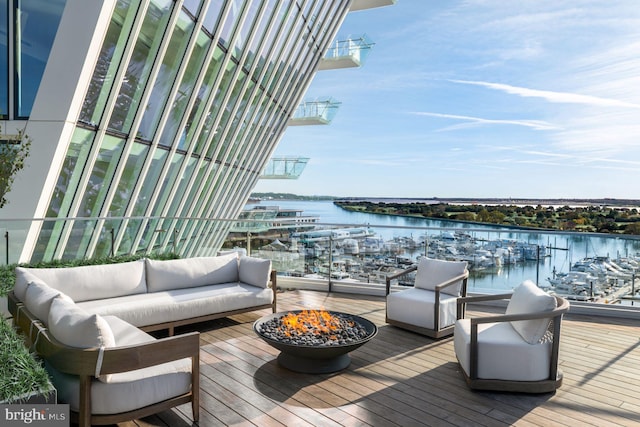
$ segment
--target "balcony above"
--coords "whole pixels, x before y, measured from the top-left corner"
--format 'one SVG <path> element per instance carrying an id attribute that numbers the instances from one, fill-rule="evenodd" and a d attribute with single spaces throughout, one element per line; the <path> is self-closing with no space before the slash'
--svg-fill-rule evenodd
<path id="1" fill-rule="evenodd" d="M 394 5 L 398 0 L 354 0 L 350 8 L 350 12 L 381 7 Z"/>
<path id="2" fill-rule="evenodd" d="M 366 35 L 356 37 L 349 36 L 346 40 L 337 40 L 328 48 L 326 53 L 319 63 L 318 70 L 324 70 L 348 68 L 359 67 L 363 65 L 371 50 L 375 44 L 369 40 Z"/>
<path id="3" fill-rule="evenodd" d="M 260 178 L 263 179 L 298 179 L 302 173 L 309 159 L 310 158 L 298 157 L 272 157 L 267 164 Z"/>
<path id="4" fill-rule="evenodd" d="M 299 105 L 294 112 L 288 123 L 289 126 L 313 125 L 326 125 L 332 122 L 339 107 L 340 103 L 330 98 L 326 99 L 319 99 L 312 101 L 306 101 Z"/>

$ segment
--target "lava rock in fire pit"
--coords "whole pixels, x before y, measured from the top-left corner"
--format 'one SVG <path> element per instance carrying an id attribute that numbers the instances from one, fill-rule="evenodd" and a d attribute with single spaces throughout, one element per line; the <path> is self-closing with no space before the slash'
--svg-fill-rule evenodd
<path id="1" fill-rule="evenodd" d="M 276 317 L 262 323 L 258 327 L 258 331 L 263 337 L 286 344 L 306 346 L 331 346 L 348 345 L 365 339 L 369 334 L 366 328 L 353 319 L 353 317 L 342 313 L 329 313 L 325 311 L 317 311 L 303 311 L 297 314 L 289 313 L 280 317 Z"/>

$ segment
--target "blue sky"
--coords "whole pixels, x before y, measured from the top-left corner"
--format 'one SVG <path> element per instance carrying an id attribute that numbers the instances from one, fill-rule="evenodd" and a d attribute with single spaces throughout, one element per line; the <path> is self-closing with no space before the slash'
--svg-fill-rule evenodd
<path id="1" fill-rule="evenodd" d="M 640 4 L 635 0 L 522 0 L 510 2 L 499 0 L 438 1 L 399 0 L 394 6 L 349 13 L 337 37 L 366 34 L 376 43 L 364 67 L 318 72 L 304 99 L 330 96 L 342 103 L 331 125 L 288 127 L 274 155 L 310 157 L 309 163 L 299 180 L 261 180 L 253 191 L 337 196 L 394 197 L 635 198 L 640 200 Z"/>

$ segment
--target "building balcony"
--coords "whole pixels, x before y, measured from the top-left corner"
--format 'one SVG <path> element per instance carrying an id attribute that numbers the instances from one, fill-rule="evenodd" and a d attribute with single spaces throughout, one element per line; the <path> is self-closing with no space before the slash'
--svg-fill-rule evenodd
<path id="1" fill-rule="evenodd" d="M 326 70 L 359 67 L 364 64 L 374 44 L 365 34 L 359 37 L 349 37 L 345 40 L 336 40 L 327 50 L 326 54 L 321 60 L 319 64 L 318 70 Z"/>
<path id="2" fill-rule="evenodd" d="M 351 5 L 350 10 L 351 12 L 356 11 L 369 9 L 381 7 L 394 5 L 398 0 L 354 0 Z"/>
<path id="3" fill-rule="evenodd" d="M 298 179 L 304 170 L 310 158 L 300 157 L 272 157 L 268 162 L 264 169 L 260 179 Z"/>
<path id="4" fill-rule="evenodd" d="M 331 98 L 319 99 L 311 101 L 306 101 L 299 105 L 288 122 L 288 126 L 317 125 L 325 125 L 330 124 L 336 114 L 341 103 L 336 101 Z"/>

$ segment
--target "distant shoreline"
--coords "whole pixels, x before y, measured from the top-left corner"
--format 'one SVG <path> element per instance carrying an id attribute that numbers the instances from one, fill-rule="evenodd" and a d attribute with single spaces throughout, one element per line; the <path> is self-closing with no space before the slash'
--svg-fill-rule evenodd
<path id="1" fill-rule="evenodd" d="M 551 198 L 545 199 L 523 198 L 442 198 L 438 197 L 426 198 L 402 198 L 380 197 L 344 197 L 342 198 L 336 198 L 335 201 L 361 202 L 382 203 L 416 203 L 435 204 L 439 203 L 458 204 L 497 205 L 564 206 L 605 206 L 628 207 L 636 207 L 640 206 L 640 199 L 617 199 L 611 198 L 589 199 L 585 198 L 569 199 L 560 198 L 556 199 Z"/>
<path id="2" fill-rule="evenodd" d="M 298 201 L 302 200 L 307 201 L 342 201 L 357 202 L 362 201 L 376 203 L 416 203 L 435 204 L 439 203 L 458 204 L 496 205 L 567 206 L 605 206 L 628 207 L 640 207 L 640 199 L 593 198 L 517 198 L 513 197 L 507 198 L 475 198 L 453 197 L 449 198 L 443 197 L 408 198 L 396 197 L 342 197 L 321 195 L 309 196 L 297 195 L 289 193 L 253 193 L 250 201 Z"/>

